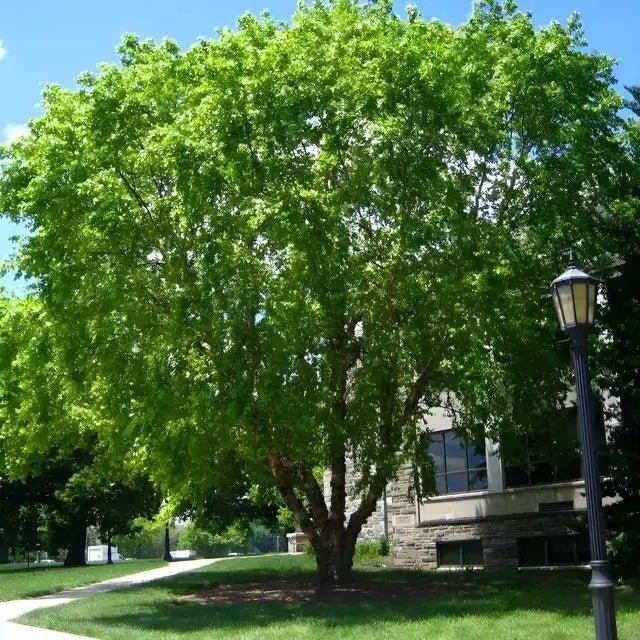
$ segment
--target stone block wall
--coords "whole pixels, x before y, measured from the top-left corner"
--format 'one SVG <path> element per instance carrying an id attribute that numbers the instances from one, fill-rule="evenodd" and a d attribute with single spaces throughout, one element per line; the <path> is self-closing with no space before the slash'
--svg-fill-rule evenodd
<path id="1" fill-rule="evenodd" d="M 562 535 L 574 533 L 578 515 L 566 513 L 541 515 L 533 513 L 510 516 L 492 517 L 474 521 L 445 521 L 425 523 L 411 527 L 394 528 L 391 539 L 395 554 L 395 562 L 400 566 L 414 568 L 437 569 L 437 543 L 471 540 L 482 540 L 485 568 L 514 568 L 518 566 L 517 538 L 536 536 Z"/>
<path id="2" fill-rule="evenodd" d="M 394 516 L 401 515 L 407 515 L 412 517 L 411 522 L 414 523 L 416 508 L 414 498 L 412 471 L 410 465 L 401 469 L 395 479 L 387 485 L 386 498 L 386 508 L 385 510 L 384 496 L 378 501 L 375 510 L 363 527 L 359 537 L 360 540 L 378 540 L 385 536 L 385 532 L 391 539 Z M 356 492 L 356 475 L 354 471 L 352 461 L 347 461 L 347 488 L 346 512 L 347 522 L 351 513 L 356 510 L 360 501 L 360 497 Z M 324 477 L 324 492 L 328 504 L 330 498 L 330 473 L 326 471 Z"/>

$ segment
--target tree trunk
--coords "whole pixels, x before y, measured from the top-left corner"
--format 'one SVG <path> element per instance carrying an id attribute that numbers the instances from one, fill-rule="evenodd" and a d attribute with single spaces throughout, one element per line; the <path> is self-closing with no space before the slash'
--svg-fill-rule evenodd
<path id="1" fill-rule="evenodd" d="M 334 584 L 334 573 L 332 565 L 332 560 L 327 546 L 321 539 L 320 535 L 316 540 L 316 544 L 314 551 L 316 561 L 317 575 L 317 587 L 319 592 L 325 592 L 332 588 Z"/>
<path id="2" fill-rule="evenodd" d="M 8 542 L 4 539 L 0 539 L 0 564 L 7 564 L 9 561 L 9 546 Z"/>
<path id="3" fill-rule="evenodd" d="M 323 591 L 339 584 L 350 584 L 353 580 L 352 569 L 356 540 L 364 524 L 375 509 L 386 485 L 386 475 L 380 470 L 374 477 L 358 508 L 351 516 L 345 529 L 346 479 L 344 448 L 336 452 L 332 461 L 331 500 L 328 510 L 322 489 L 314 477 L 311 469 L 287 460 L 272 451 L 268 457 L 268 463 L 276 484 L 286 504 L 294 513 L 302 530 L 307 535 L 315 553 L 319 591 Z M 297 493 L 296 489 L 306 496 L 306 504 Z"/>
<path id="4" fill-rule="evenodd" d="M 351 585 L 353 581 L 352 569 L 355 546 L 348 538 L 346 529 L 341 525 L 334 522 L 318 534 L 314 549 L 316 562 L 319 592 L 323 592 L 337 586 Z"/>
<path id="5" fill-rule="evenodd" d="M 64 563 L 64 567 L 75 567 L 86 566 L 85 555 L 87 532 L 86 522 L 82 520 L 71 522 L 70 526 L 68 548 L 67 554 Z"/>
<path id="6" fill-rule="evenodd" d="M 340 555 L 340 563 L 338 567 L 337 579 L 340 584 L 349 584 L 353 582 L 352 568 L 355 551 L 355 538 L 352 542 L 345 533 L 343 539 L 343 543 Z"/>

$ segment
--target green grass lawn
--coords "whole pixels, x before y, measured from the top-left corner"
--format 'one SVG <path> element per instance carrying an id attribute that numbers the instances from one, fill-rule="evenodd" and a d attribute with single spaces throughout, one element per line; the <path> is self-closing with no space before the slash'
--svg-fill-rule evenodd
<path id="1" fill-rule="evenodd" d="M 386 640 L 457 640 L 472 638 L 496 640 L 583 639 L 593 637 L 590 594 L 587 589 L 589 574 L 585 571 L 481 573 L 424 573 L 366 567 L 356 575 L 364 583 L 382 580 L 400 585 L 410 582 L 413 596 L 360 602 L 256 602 L 205 604 L 183 601 L 181 597 L 208 586 L 258 582 L 266 584 L 283 576 L 292 581 L 313 577 L 313 560 L 308 557 L 271 556 L 267 557 L 226 560 L 201 570 L 138 588 L 94 596 L 67 606 L 34 613 L 24 617 L 23 622 L 107 640 L 150 640 L 203 639 L 238 640 L 303 639 L 342 640 L 353 637 Z M 617 588 L 619 640 L 640 640 L 640 589 L 637 585 Z"/>
<path id="2" fill-rule="evenodd" d="M 0 572 L 0 601 L 4 601 L 45 595 L 63 590 L 93 583 L 166 565 L 163 560 L 136 560 L 109 565 L 91 565 L 86 567 L 72 568 L 65 568 L 61 566 L 47 566 L 26 568 L 26 565 L 5 565 Z"/>

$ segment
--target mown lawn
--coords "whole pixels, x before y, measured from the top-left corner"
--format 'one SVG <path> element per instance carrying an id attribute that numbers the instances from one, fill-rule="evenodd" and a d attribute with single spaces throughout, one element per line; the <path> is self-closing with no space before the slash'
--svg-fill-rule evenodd
<path id="1" fill-rule="evenodd" d="M 163 560 L 136 560 L 109 565 L 93 565 L 76 568 L 65 568 L 61 566 L 47 566 L 26 568 L 26 565 L 8 565 L 0 570 L 0 601 L 4 601 L 41 596 L 72 588 L 155 568 L 166 565 Z"/>
<path id="2" fill-rule="evenodd" d="M 313 561 L 307 557 L 272 556 L 268 557 L 226 560 L 201 570 L 137 588 L 93 596 L 64 607 L 37 612 L 26 616 L 22 622 L 107 640 L 201 640 L 205 639 L 236 640 L 304 639 L 341 640 L 351 637 L 386 640 L 455 640 L 477 638 L 494 640 L 583 639 L 593 637 L 590 595 L 587 590 L 588 572 L 581 571 L 502 573 L 423 573 L 365 567 L 357 576 L 360 581 L 411 581 L 413 596 L 360 602 L 253 602 L 205 604 L 184 601 L 182 597 L 208 587 L 241 583 L 266 584 L 283 577 L 292 583 L 313 576 Z M 636 585 L 617 588 L 619 640 L 640 640 L 640 587 Z"/>

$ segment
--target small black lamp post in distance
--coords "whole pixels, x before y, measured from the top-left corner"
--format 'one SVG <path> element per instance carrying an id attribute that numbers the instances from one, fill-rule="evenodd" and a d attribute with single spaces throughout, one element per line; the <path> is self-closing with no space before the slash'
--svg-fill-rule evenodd
<path id="1" fill-rule="evenodd" d="M 111 541 L 111 531 L 109 528 L 107 531 L 107 564 L 109 565 L 113 564 L 112 554 Z"/>
<path id="2" fill-rule="evenodd" d="M 168 522 L 165 526 L 165 550 L 163 558 L 165 561 L 170 562 L 172 561 L 170 550 L 170 539 L 169 526 Z"/>
<path id="3" fill-rule="evenodd" d="M 598 439 L 590 390 L 587 350 L 587 334 L 593 326 L 598 281 L 575 267 L 571 267 L 552 282 L 553 300 L 561 327 L 572 338 L 572 350 L 575 372 L 579 422 L 582 440 L 588 524 L 590 543 L 592 576 L 589 588 L 592 594 L 596 640 L 616 640 L 617 636 L 613 594 L 614 588 L 606 552 L 597 447 Z"/>

